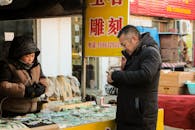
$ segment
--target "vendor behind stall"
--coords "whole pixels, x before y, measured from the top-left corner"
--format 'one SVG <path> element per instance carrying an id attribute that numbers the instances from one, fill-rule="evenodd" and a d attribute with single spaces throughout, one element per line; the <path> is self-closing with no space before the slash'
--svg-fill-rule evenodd
<path id="1" fill-rule="evenodd" d="M 0 104 L 1 116 L 6 117 L 21 115 L 28 113 L 35 112 L 39 111 L 37 106 L 38 102 L 38 97 L 44 93 L 48 85 L 45 77 L 42 72 L 40 63 L 38 62 L 37 57 L 38 56 L 40 52 L 35 43 L 34 43 L 32 38 L 27 36 L 17 36 L 19 37 L 15 37 L 10 46 L 8 59 L 0 62 Z"/>

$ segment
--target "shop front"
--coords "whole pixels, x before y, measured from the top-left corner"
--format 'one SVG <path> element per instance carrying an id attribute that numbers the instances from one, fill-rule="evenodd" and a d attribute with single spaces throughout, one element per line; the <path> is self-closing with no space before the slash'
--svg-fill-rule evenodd
<path id="1" fill-rule="evenodd" d="M 38 130 L 42 129 L 47 130 L 61 129 L 72 130 L 80 129 L 115 130 L 115 115 L 116 107 L 111 105 L 105 106 L 95 102 L 82 102 L 85 98 L 85 94 L 93 95 L 100 94 L 98 95 L 106 94 L 101 90 L 104 90 L 106 70 L 108 69 L 109 65 L 117 66 L 120 62 L 115 56 L 120 57 L 120 53 L 121 49 L 116 38 L 116 34 L 122 27 L 128 23 L 126 16 L 122 18 L 115 9 L 117 15 L 112 17 L 108 14 L 105 14 L 105 18 L 101 19 L 96 19 L 91 14 L 91 23 L 87 23 L 91 28 L 91 33 L 92 37 L 88 35 L 88 41 L 85 45 L 85 52 L 83 52 L 84 48 L 83 36 L 84 24 L 82 13 L 82 1 L 78 0 L 74 1 L 67 0 L 58 2 L 54 1 L 47 2 L 30 1 L 26 1 L 22 4 L 16 0 L 13 3 L 7 6 L 0 7 L 1 13 L 0 17 L 1 21 L 0 33 L 0 56 L 1 60 L 7 58 L 7 52 L 3 51 L 8 49 L 15 35 L 16 36 L 25 35 L 32 36 L 41 52 L 39 60 L 42 65 L 43 71 L 47 77 L 50 84 L 50 87 L 48 95 L 48 102 L 43 107 L 42 111 L 39 113 L 34 113 L 10 119 L 0 119 L 0 129 L 18 129 L 26 130 L 31 129 Z M 109 21 L 106 25 L 107 34 L 101 38 L 102 34 L 104 30 L 91 26 L 99 20 Z M 163 121 L 163 110 L 159 109 L 157 130 L 162 130 L 164 126 Z M 90 88 L 89 93 L 88 90 L 82 89 L 84 94 L 81 97 L 81 86 L 84 88 Z M 60 82 L 60 77 L 64 76 L 67 82 Z M 117 64 L 108 58 L 108 56 L 113 58 L 117 63 Z M 121 5 L 120 1 L 111 4 Z M 71 76 L 75 76 L 78 80 L 74 80 Z M 94 4 L 101 4 L 96 1 Z M 109 45 L 104 44 L 110 41 Z M 93 44 L 97 42 L 98 46 Z M 124 20 L 122 24 L 120 20 Z M 114 42 L 114 46 L 110 44 Z M 128 15 L 128 8 L 126 15 Z M 101 53 L 97 52 L 100 50 Z"/>

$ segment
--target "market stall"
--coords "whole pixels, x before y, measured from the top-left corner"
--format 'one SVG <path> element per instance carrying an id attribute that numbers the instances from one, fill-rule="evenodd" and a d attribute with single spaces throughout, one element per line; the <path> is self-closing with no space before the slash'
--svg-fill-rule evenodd
<path id="1" fill-rule="evenodd" d="M 103 102 L 100 97 L 95 101 L 86 101 L 82 99 L 80 94 L 78 81 L 73 77 L 66 76 L 62 76 L 50 77 L 47 78 L 49 85 L 49 89 L 47 93 L 48 98 L 47 102 L 42 107 L 41 112 L 37 113 L 33 113 L 27 114 L 23 116 L 18 116 L 11 118 L 0 118 L 0 130 L 11 130 L 15 129 L 20 130 L 78 130 L 82 129 L 89 130 L 115 130 L 115 121 L 116 105 L 106 104 L 107 102 Z M 157 125 L 157 130 L 164 130 L 164 117 L 163 109 L 159 109 Z M 41 98 L 38 100 L 41 100 L 42 96 Z"/>

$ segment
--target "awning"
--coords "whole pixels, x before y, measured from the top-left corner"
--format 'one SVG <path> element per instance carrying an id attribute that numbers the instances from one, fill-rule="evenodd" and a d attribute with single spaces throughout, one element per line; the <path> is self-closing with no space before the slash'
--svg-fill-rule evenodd
<path id="1" fill-rule="evenodd" d="M 82 12 L 83 0 L 13 0 L 11 4 L 3 6 L 0 6 L 0 20 L 22 19 L 31 18 L 40 18 L 49 17 L 64 16 L 77 14 L 81 14 Z"/>

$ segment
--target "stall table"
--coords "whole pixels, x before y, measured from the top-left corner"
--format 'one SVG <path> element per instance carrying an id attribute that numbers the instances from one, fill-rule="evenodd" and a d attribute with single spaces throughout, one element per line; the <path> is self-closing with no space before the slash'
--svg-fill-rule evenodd
<path id="1" fill-rule="evenodd" d="M 90 122 L 73 126 L 69 126 L 68 128 L 68 124 L 66 124 L 67 122 L 65 121 L 63 126 L 59 124 L 55 124 L 42 126 L 31 128 L 29 128 L 25 126 L 21 123 L 17 122 L 14 120 L 9 120 L 11 121 L 5 119 L 8 124 L 12 124 L 12 127 L 8 127 L 11 129 L 5 129 L 8 130 L 12 130 L 13 126 L 14 128 L 13 124 L 19 125 L 20 127 L 21 128 L 16 130 L 83 130 L 81 129 L 86 130 L 115 130 L 115 119 L 113 118 L 114 119 L 99 121 L 101 120 L 94 122 Z M 164 130 L 164 113 L 163 109 L 159 109 L 158 112 L 157 129 L 155 130 Z M 1 121 L 3 124 L 1 125 L 5 125 L 4 124 L 3 122 L 5 122 L 4 119 L 0 119 L 0 123 Z M 3 130 L 1 129 L 5 130 L 0 124 L 0 129 Z M 14 121 L 16 122 L 17 123 L 12 123 L 10 122 Z M 84 118 L 83 120 L 85 120 Z"/>
<path id="2" fill-rule="evenodd" d="M 189 129 L 195 129 L 195 96 L 193 95 L 167 95 L 159 94 L 158 99 L 159 108 L 163 108 L 164 110 L 164 124 L 170 126 L 178 128 Z"/>

